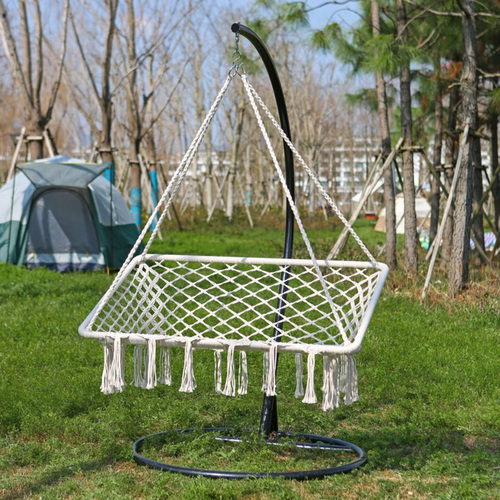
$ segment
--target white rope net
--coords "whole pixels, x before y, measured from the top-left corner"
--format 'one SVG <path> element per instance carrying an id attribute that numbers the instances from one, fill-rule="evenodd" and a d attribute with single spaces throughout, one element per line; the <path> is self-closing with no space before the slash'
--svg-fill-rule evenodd
<path id="1" fill-rule="evenodd" d="M 83 336 L 100 339 L 104 348 L 104 367 L 101 390 L 106 393 L 120 392 L 125 386 L 125 345 L 134 344 L 134 385 L 151 389 L 158 383 L 171 384 L 170 347 L 184 348 L 184 366 L 180 391 L 191 392 L 196 388 L 192 350 L 207 348 L 215 351 L 215 390 L 227 395 L 246 394 L 248 381 L 246 351 L 264 351 L 263 383 L 261 388 L 268 395 L 276 394 L 276 357 L 278 352 L 296 352 L 297 387 L 295 393 L 307 403 L 315 403 L 314 378 L 314 357 L 323 355 L 323 410 L 338 407 L 341 392 L 347 404 L 357 399 L 357 376 L 353 354 L 358 352 L 387 275 L 387 266 L 376 261 L 336 206 L 317 178 L 296 150 L 245 76 L 233 71 L 228 77 L 177 170 L 122 268 L 108 291 L 82 324 L 79 331 Z M 236 74 L 240 76 L 310 258 L 306 259 L 288 259 L 236 257 L 216 257 L 149 254 L 149 249 L 187 172 L 208 127 L 231 81 Z M 367 257 L 367 262 L 332 261 L 318 260 L 315 256 L 259 112 L 259 106 L 283 138 L 331 208 L 347 227 Z M 160 210 L 161 206 L 163 211 L 141 255 L 133 257 Z M 302 354 L 308 354 L 307 386 L 304 393 L 302 385 Z M 223 389 L 221 374 L 221 354 L 227 350 L 227 375 Z M 237 377 L 234 365 L 235 349 L 239 354 L 239 371 Z"/>

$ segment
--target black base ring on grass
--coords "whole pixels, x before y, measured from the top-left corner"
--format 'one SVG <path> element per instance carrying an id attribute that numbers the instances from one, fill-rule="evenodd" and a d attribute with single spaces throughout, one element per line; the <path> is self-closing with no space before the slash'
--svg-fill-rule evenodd
<path id="1" fill-rule="evenodd" d="M 354 461 L 344 464 L 326 468 L 303 471 L 283 472 L 236 472 L 189 468 L 172 465 L 146 458 L 141 453 L 144 444 L 151 440 L 171 434 L 171 432 L 167 431 L 140 438 L 133 443 L 134 460 L 139 464 L 152 468 L 190 476 L 201 476 L 209 478 L 235 479 L 279 477 L 299 480 L 318 479 L 335 474 L 348 472 L 364 464 L 367 459 L 365 452 L 356 445 L 339 439 L 303 433 L 292 435 L 279 431 L 276 439 L 283 437 L 306 440 L 309 442 L 295 441 L 295 448 L 329 451 L 347 451 L 352 452 L 358 457 Z M 235 443 L 242 442 L 243 438 L 227 436 L 219 436 L 214 439 Z M 203 432 L 229 432 L 232 428 L 204 428 Z M 193 431 L 193 429 L 185 429 L 174 432 L 185 434 Z M 270 445 L 279 445 L 278 440 L 265 440 Z"/>

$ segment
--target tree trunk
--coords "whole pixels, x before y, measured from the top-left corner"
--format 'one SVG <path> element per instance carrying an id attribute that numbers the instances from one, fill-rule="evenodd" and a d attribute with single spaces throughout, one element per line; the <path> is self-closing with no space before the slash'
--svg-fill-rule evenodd
<path id="1" fill-rule="evenodd" d="M 418 259 L 417 254 L 418 248 L 417 223 L 415 205 L 415 194 L 414 177 L 413 154 L 411 150 L 412 144 L 412 121 L 411 98 L 411 78 L 409 61 L 403 61 L 400 73 L 401 117 L 401 125 L 403 141 L 403 181 L 405 234 L 404 235 L 404 264 L 405 268 L 409 273 L 416 274 L 418 270 Z M 403 44 L 407 43 L 408 36 L 406 27 L 407 23 L 407 19 L 405 7 L 403 0 L 397 0 L 397 28 L 398 36 Z"/>
<path id="2" fill-rule="evenodd" d="M 30 161 L 32 161 L 44 158 L 44 145 L 43 134 L 45 127 L 44 121 L 38 116 L 33 117 L 35 118 L 27 118 L 28 125 L 27 129 L 28 149 Z"/>
<path id="3" fill-rule="evenodd" d="M 111 135 L 111 121 L 112 119 L 111 102 L 106 103 L 101 103 L 101 117 L 102 125 L 99 140 L 98 147 L 102 162 L 110 163 L 112 173 L 114 169 L 114 160 L 112 148 Z M 113 172 L 111 175 L 111 180 L 113 180 Z"/>
<path id="4" fill-rule="evenodd" d="M 384 171 L 384 196 L 386 211 L 386 262 L 391 270 L 397 268 L 396 245 L 397 240 L 396 233 L 395 199 L 393 169 L 390 167 Z M 381 151 L 382 155 L 381 164 L 384 164 L 391 151 L 391 144 L 386 87 L 383 75 L 379 72 L 375 72 L 378 107 L 378 114 L 381 139 Z M 380 24 L 379 5 L 377 0 L 371 0 L 371 14 L 373 35 L 376 36 L 380 35 Z"/>
<path id="5" fill-rule="evenodd" d="M 467 286 L 469 275 L 469 260 L 473 181 L 473 162 L 475 147 L 473 134 L 477 128 L 477 47 L 474 5 L 474 0 L 465 0 L 461 3 L 462 11 L 462 26 L 464 61 L 461 79 L 462 106 L 461 111 L 461 119 L 463 126 L 468 122 L 470 126 L 470 135 L 465 147 L 460 167 L 461 169 L 456 192 L 453 225 L 453 244 L 449 268 L 449 296 L 454 297 Z"/>
<path id="6" fill-rule="evenodd" d="M 494 213 L 494 220 L 495 230 L 498 234 L 500 227 L 500 175 L 495 173 L 498 167 L 498 115 L 494 113 L 491 117 L 490 122 L 491 139 L 490 143 L 491 151 L 491 175 L 494 176 L 492 190 Z M 498 242 L 499 246 L 500 242 Z"/>
<path id="7" fill-rule="evenodd" d="M 459 95 L 459 89 L 458 85 L 453 85 L 450 90 L 448 116 L 447 133 L 445 139 L 446 154 L 445 163 L 445 185 L 449 192 L 451 186 L 453 175 L 453 169 L 456 162 L 457 153 L 456 142 L 456 128 L 457 106 Z M 452 204 L 449 213 L 448 219 L 445 226 L 443 234 L 442 251 L 442 258 L 444 262 L 450 262 L 453 240 L 453 222 L 454 204 Z"/>
<path id="8" fill-rule="evenodd" d="M 482 172 L 480 139 L 475 137 L 474 139 L 474 146 L 472 154 L 473 178 L 473 191 L 474 205 L 478 207 L 479 213 L 482 214 L 482 210 L 479 206 L 483 196 L 483 176 Z M 483 217 L 481 216 L 476 217 L 473 223 L 473 232 L 478 244 L 484 252 L 485 250 Z"/>
<path id="9" fill-rule="evenodd" d="M 438 76 L 436 93 L 435 98 L 435 111 L 434 115 L 435 121 L 435 127 L 433 153 L 433 166 L 436 173 L 431 175 L 431 213 L 429 237 L 429 244 L 431 244 L 435 238 L 438 230 L 439 215 L 440 207 L 440 177 L 442 146 L 442 121 L 443 117 L 442 108 L 442 94 L 440 78 Z M 440 75 L 440 60 L 435 61 L 435 74 Z"/>

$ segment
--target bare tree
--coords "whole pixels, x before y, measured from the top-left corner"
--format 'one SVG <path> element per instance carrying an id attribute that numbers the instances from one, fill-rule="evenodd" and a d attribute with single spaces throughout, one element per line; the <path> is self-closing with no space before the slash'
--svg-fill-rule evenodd
<path id="1" fill-rule="evenodd" d="M 77 45 L 86 74 L 91 85 L 92 92 L 95 99 L 98 104 L 100 112 L 100 127 L 94 126 L 99 129 L 98 145 L 98 149 L 103 162 L 108 162 L 111 166 L 111 170 L 114 171 L 114 160 L 112 146 L 112 123 L 113 119 L 112 102 L 111 76 L 113 47 L 116 29 L 116 18 L 119 0 L 106 0 L 105 36 L 100 67 L 100 74 L 98 79 L 95 69 L 93 70 L 87 54 L 82 43 L 78 27 L 72 11 L 70 14 L 70 18 Z"/>
<path id="2" fill-rule="evenodd" d="M 44 43 L 42 14 L 38 0 L 31 0 L 31 14 L 35 32 L 33 41 L 29 25 L 28 6 L 29 2 L 25 0 L 19 0 L 18 5 L 20 20 L 20 34 L 22 49 L 18 48 L 11 26 L 9 15 L 3 1 L 0 0 L 0 32 L 4 49 L 7 56 L 17 91 L 23 104 L 28 136 L 34 138 L 29 144 L 29 151 L 32 159 L 38 159 L 44 156 L 42 135 L 51 118 L 61 82 L 62 72 L 66 51 L 69 0 L 64 1 L 62 12 L 60 50 L 59 57 L 49 95 L 45 105 L 43 105 L 42 92 L 45 78 L 44 67 Z"/>

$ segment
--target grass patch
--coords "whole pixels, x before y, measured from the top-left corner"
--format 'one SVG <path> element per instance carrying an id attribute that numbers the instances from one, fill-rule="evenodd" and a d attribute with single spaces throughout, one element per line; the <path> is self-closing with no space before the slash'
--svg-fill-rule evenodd
<path id="1" fill-rule="evenodd" d="M 44 270 L 29 270 L 0 264 L 0 497 L 7 499 L 39 497 L 46 498 L 117 498 L 235 499 L 416 498 L 491 499 L 500 497 L 500 414 L 497 407 L 500 399 L 498 342 L 500 333 L 500 307 L 495 282 L 487 276 L 453 304 L 446 300 L 436 284 L 431 300 L 423 304 L 417 299 L 422 277 L 412 284 L 403 274 L 393 273 L 377 308 L 358 359 L 360 402 L 326 414 L 314 406 L 304 405 L 294 399 L 295 370 L 292 356 L 281 356 L 278 391 L 280 428 L 292 432 L 309 432 L 337 437 L 360 445 L 368 454 L 368 464 L 353 473 L 305 483 L 275 479 L 236 482 L 193 479 L 139 467 L 131 460 L 131 442 L 142 436 L 171 429 L 230 426 L 240 429 L 256 428 L 260 417 L 262 355 L 249 354 L 249 395 L 229 398 L 213 393 L 213 355 L 209 352 L 195 352 L 195 371 L 198 387 L 193 394 L 178 393 L 184 353 L 172 352 L 173 385 L 148 391 L 129 386 L 120 394 L 105 396 L 99 392 L 103 352 L 100 343 L 78 337 L 77 328 L 114 278 L 100 273 L 59 274 Z M 183 232 L 171 231 L 152 247 L 153 252 L 253 256 L 281 256 L 282 234 L 279 224 L 248 230 L 242 224 L 229 225 L 216 221 L 209 227 L 192 222 Z M 272 450 L 250 440 L 238 448 L 219 446 L 202 434 L 191 442 L 181 443 L 172 450 L 158 446 L 154 453 L 171 455 L 180 463 L 202 466 L 217 463 L 233 469 L 296 467 L 291 449 Z M 341 228 L 318 226 L 308 233 L 324 255 Z M 358 230 L 372 249 L 383 242 L 367 221 Z M 319 466 L 328 458 L 303 456 L 301 464 Z M 349 243 L 345 255 L 358 255 L 354 244 Z M 296 251 L 304 252 L 297 238 Z"/>

